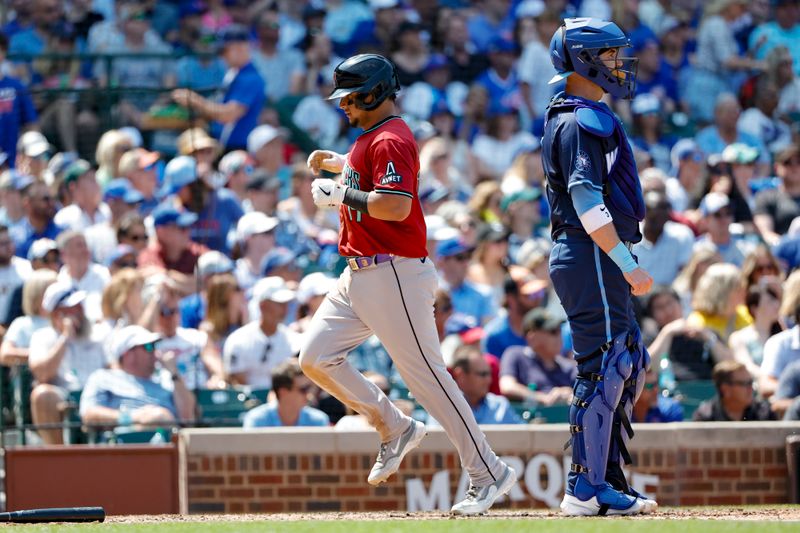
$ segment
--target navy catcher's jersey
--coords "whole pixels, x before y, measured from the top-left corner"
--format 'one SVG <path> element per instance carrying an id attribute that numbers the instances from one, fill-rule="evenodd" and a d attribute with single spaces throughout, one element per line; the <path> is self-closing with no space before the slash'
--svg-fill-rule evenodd
<path id="1" fill-rule="evenodd" d="M 547 182 L 546 191 L 551 210 L 551 235 L 553 239 L 566 229 L 584 231 L 569 194 L 572 187 L 579 184 L 587 184 L 602 194 L 610 170 L 614 164 L 618 153 L 618 143 L 615 135 L 601 137 L 588 132 L 579 126 L 573 111 L 565 110 L 553 112 L 546 122 L 542 143 L 542 159 Z M 604 194 L 604 203 L 612 216 L 614 225 L 620 239 L 624 241 L 639 242 L 641 238 L 638 221 L 616 209 Z"/>

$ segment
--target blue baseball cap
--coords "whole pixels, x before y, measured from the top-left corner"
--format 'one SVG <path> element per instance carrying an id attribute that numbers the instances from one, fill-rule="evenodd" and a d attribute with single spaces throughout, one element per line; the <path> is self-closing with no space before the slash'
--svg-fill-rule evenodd
<path id="1" fill-rule="evenodd" d="M 122 258 L 128 255 L 136 255 L 136 250 L 130 245 L 124 244 L 120 244 L 112 250 L 110 254 L 106 257 L 104 263 L 106 267 L 110 267 L 116 262 Z"/>
<path id="2" fill-rule="evenodd" d="M 164 179 L 168 194 L 175 194 L 183 187 L 197 181 L 198 177 L 197 172 L 197 165 L 195 159 L 190 156 L 178 156 L 169 161 L 166 166 L 164 172 Z"/>
<path id="3" fill-rule="evenodd" d="M 222 46 L 232 43 L 239 42 L 249 42 L 251 39 L 251 35 L 247 28 L 238 24 L 233 24 L 221 31 L 220 38 Z"/>
<path id="4" fill-rule="evenodd" d="M 274 249 L 267 254 L 262 263 L 262 275 L 269 276 L 274 269 L 293 264 L 296 257 L 292 251 L 286 248 L 280 247 Z"/>
<path id="5" fill-rule="evenodd" d="M 130 182 L 124 178 L 118 178 L 110 181 L 107 185 L 103 197 L 106 201 L 110 199 L 121 200 L 128 204 L 135 204 L 143 201 L 144 197 L 141 192 L 134 188 Z"/>
<path id="6" fill-rule="evenodd" d="M 197 215 L 190 212 L 182 211 L 167 203 L 164 203 L 155 208 L 151 215 L 153 218 L 153 222 L 155 227 L 174 224 L 180 227 L 188 227 L 195 223 L 198 219 Z"/>
<path id="7" fill-rule="evenodd" d="M 464 241 L 458 238 L 454 238 L 438 242 L 436 249 L 436 254 L 440 257 L 452 257 L 467 252 L 471 252 L 473 248 Z"/>
<path id="8" fill-rule="evenodd" d="M 3 172 L 0 176 L 0 189 L 20 191 L 32 184 L 35 180 L 32 176 L 21 173 L 14 169 L 10 169 Z"/>

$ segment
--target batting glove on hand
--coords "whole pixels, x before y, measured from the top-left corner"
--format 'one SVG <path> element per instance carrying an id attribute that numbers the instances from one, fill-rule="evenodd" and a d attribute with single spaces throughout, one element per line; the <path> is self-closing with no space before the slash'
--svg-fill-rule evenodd
<path id="1" fill-rule="evenodd" d="M 312 196 L 315 204 L 320 207 L 338 207 L 344 199 L 346 186 L 329 179 L 315 179 L 312 183 L 311 187 L 312 191 Z"/>

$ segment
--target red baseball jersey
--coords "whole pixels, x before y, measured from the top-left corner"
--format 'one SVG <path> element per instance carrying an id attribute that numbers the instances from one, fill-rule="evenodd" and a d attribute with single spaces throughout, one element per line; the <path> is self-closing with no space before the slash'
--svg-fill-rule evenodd
<path id="1" fill-rule="evenodd" d="M 387 253 L 409 258 L 421 258 L 426 256 L 426 228 L 418 193 L 419 156 L 417 144 L 409 127 L 400 117 L 391 116 L 367 130 L 357 138 L 349 153 L 342 173 L 344 185 L 363 191 L 374 191 L 379 194 L 390 194 L 406 196 L 413 200 L 410 215 L 404 221 L 389 221 L 377 219 L 343 204 L 340 209 L 340 230 L 339 251 L 342 256 L 369 256 L 381 253 Z"/>

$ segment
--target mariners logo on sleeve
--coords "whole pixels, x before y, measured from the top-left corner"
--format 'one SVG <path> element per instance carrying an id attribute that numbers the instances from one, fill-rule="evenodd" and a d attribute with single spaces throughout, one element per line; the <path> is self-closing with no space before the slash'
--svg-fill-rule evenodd
<path id="1" fill-rule="evenodd" d="M 396 172 L 394 164 L 392 161 L 389 161 L 384 175 L 381 179 L 380 182 L 381 185 L 385 185 L 402 182 L 402 176 Z"/>
<path id="2" fill-rule="evenodd" d="M 582 150 L 578 150 L 575 161 L 575 170 L 579 172 L 584 173 L 591 169 L 591 162 L 588 154 Z"/>

